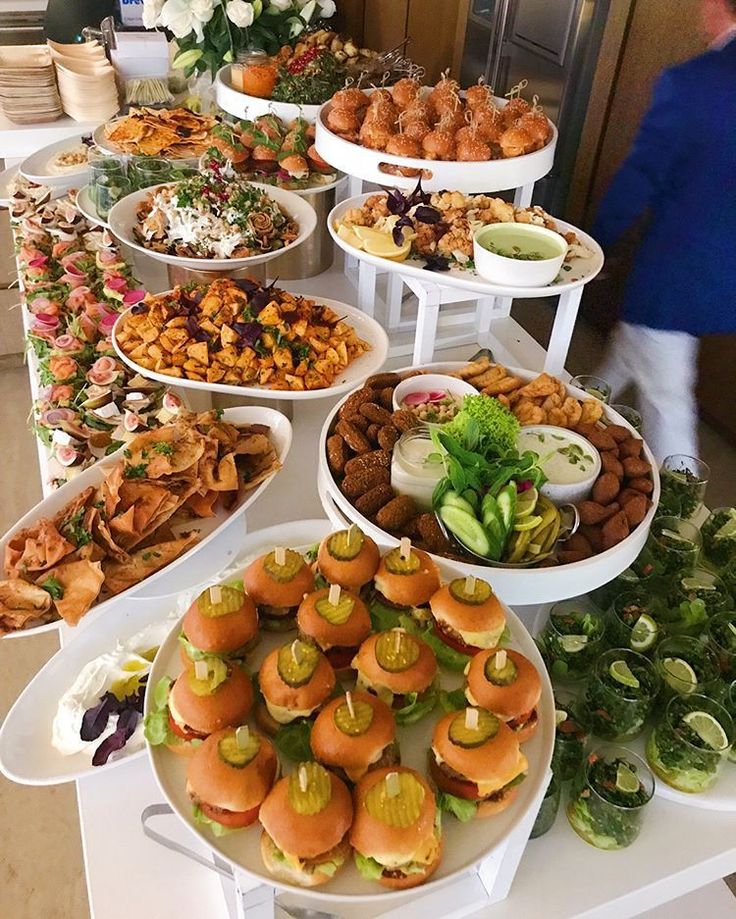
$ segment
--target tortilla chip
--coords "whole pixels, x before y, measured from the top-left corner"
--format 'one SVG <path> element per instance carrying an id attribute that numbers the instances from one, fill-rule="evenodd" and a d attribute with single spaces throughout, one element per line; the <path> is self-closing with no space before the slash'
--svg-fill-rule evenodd
<path id="1" fill-rule="evenodd" d="M 191 468 L 199 459 L 204 451 L 203 438 L 199 433 L 184 425 L 177 423 L 159 429 L 143 433 L 130 442 L 128 448 L 130 455 L 126 461 L 126 470 L 136 467 L 145 466 L 145 479 L 156 479 L 166 475 L 176 474 Z"/>
<path id="2" fill-rule="evenodd" d="M 112 518 L 119 501 L 119 492 L 122 485 L 125 480 L 123 472 L 124 464 L 120 461 L 109 471 L 101 487 L 101 495 L 104 502 L 104 510 L 107 518 Z"/>
<path id="3" fill-rule="evenodd" d="M 80 509 L 87 506 L 91 503 L 96 491 L 95 486 L 90 486 L 82 491 L 63 508 L 52 519 L 57 528 L 61 529 Z"/>
<path id="4" fill-rule="evenodd" d="M 38 621 L 45 622 L 53 618 L 53 613 L 50 594 L 38 586 L 17 578 L 0 581 L 0 634 L 23 629 Z"/>
<path id="5" fill-rule="evenodd" d="M 131 555 L 130 561 L 126 563 L 112 562 L 103 563 L 106 596 L 113 596 L 139 583 L 147 577 L 169 564 L 198 540 L 199 535 L 196 531 L 171 541 L 159 543 L 140 550 Z"/>
<path id="6" fill-rule="evenodd" d="M 45 571 L 57 564 L 67 555 L 75 550 L 75 546 L 62 535 L 50 519 L 41 519 L 35 526 L 19 532 L 8 541 L 5 552 L 5 574 L 10 577 L 21 577 L 27 573 Z"/>
<path id="7" fill-rule="evenodd" d="M 169 494 L 169 489 L 161 485 L 145 482 L 127 481 L 121 489 L 121 500 L 120 507 L 125 510 L 133 506 L 134 512 L 134 533 L 144 532 L 148 527 L 151 520 L 156 514 Z"/>
<path id="8" fill-rule="evenodd" d="M 96 519 L 95 524 L 94 535 L 103 548 L 106 555 L 110 555 L 115 559 L 122 562 L 126 561 L 129 557 L 127 552 L 116 542 L 111 532 L 107 521 L 100 516 Z"/>
<path id="9" fill-rule="evenodd" d="M 135 509 L 132 505 L 128 510 L 112 518 L 109 523 L 110 532 L 115 534 L 117 540 L 121 545 L 129 539 L 133 539 L 137 534 L 134 521 L 135 515 Z"/>
<path id="10" fill-rule="evenodd" d="M 218 499 L 219 495 L 216 490 L 211 490 L 203 494 L 194 493 L 187 498 L 186 504 L 196 516 L 202 518 L 207 517 L 211 517 L 215 515 L 214 506 Z"/>
<path id="11" fill-rule="evenodd" d="M 53 576 L 60 584 L 64 592 L 60 599 L 54 599 L 54 606 L 61 617 L 70 625 L 76 626 L 99 595 L 104 579 L 101 562 L 93 562 L 85 560 L 62 563 L 50 571 L 48 576 Z"/>

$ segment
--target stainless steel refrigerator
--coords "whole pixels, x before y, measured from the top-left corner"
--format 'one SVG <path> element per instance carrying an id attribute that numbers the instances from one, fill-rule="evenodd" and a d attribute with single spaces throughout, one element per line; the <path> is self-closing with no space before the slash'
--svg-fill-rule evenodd
<path id="1" fill-rule="evenodd" d="M 481 74 L 500 97 L 525 78 L 529 83 L 523 94 L 527 98 L 537 94 L 547 114 L 557 125 L 560 132 L 553 171 L 535 190 L 534 200 L 560 216 L 564 215 L 571 177 L 610 0 L 471 0 L 461 68 L 462 85 L 473 84 Z"/>

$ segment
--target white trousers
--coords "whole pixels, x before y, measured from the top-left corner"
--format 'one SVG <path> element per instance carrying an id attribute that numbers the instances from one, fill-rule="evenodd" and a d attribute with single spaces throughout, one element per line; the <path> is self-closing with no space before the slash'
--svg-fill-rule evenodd
<path id="1" fill-rule="evenodd" d="M 683 332 L 658 330 L 619 321 L 610 340 L 606 357 L 596 373 L 612 386 L 615 400 L 628 385 L 633 384 L 637 390 L 638 408 L 643 418 L 643 435 L 659 462 L 672 453 L 698 456 L 697 415 L 695 392 L 699 338 Z"/>

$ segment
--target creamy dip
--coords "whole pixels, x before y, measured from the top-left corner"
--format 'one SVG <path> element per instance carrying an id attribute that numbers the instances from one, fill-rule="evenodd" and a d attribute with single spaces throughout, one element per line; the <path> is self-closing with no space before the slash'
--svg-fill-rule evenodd
<path id="1" fill-rule="evenodd" d="M 438 447 L 432 442 L 428 430 L 414 430 L 404 433 L 395 446 L 392 457 L 391 472 L 391 484 L 397 495 L 406 495 L 412 497 L 421 508 L 430 510 L 433 491 L 438 482 L 445 474 L 444 465 L 438 452 Z"/>
<path id="2" fill-rule="evenodd" d="M 591 447 L 584 447 L 580 439 L 570 437 L 561 427 L 558 432 L 527 430 L 522 429 L 517 439 L 517 447 L 520 453 L 531 451 L 539 455 L 539 464 L 551 484 L 564 485 L 571 485 L 583 482 L 596 473 L 596 458 Z"/>
<path id="3" fill-rule="evenodd" d="M 61 151 L 54 155 L 47 164 L 47 171 L 49 175 L 61 176 L 70 173 L 78 172 L 86 166 L 88 162 L 88 148 L 84 145 L 79 145 L 72 148 Z"/>

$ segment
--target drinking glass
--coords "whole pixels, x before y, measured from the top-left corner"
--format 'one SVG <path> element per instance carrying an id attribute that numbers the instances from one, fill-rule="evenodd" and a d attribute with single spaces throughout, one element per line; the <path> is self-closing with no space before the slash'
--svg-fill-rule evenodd
<path id="1" fill-rule="evenodd" d="M 651 654 L 662 636 L 662 632 L 656 620 L 657 614 L 655 603 L 651 602 L 642 589 L 635 588 L 623 592 L 614 598 L 609 610 L 607 626 L 607 633 L 612 646 L 631 649 L 642 654 Z"/>
<path id="2" fill-rule="evenodd" d="M 622 404 L 612 404 L 610 407 L 625 419 L 637 432 L 641 433 L 643 425 L 643 419 L 640 413 L 635 409 L 629 406 Z"/>
<path id="3" fill-rule="evenodd" d="M 572 778 L 582 762 L 590 731 L 586 716 L 574 694 L 555 690 L 555 706 L 556 728 L 552 768 L 563 782 Z"/>
<path id="4" fill-rule="evenodd" d="M 681 454 L 674 454 L 665 458 L 660 469 L 661 489 L 661 495 L 674 494 L 680 497 L 681 503 L 681 515 L 685 520 L 690 519 L 697 514 L 703 504 L 707 485 L 710 474 L 710 468 L 706 463 L 692 456 Z"/>
<path id="5" fill-rule="evenodd" d="M 736 612 L 732 610 L 717 614 L 711 619 L 707 627 L 707 637 L 710 645 L 717 657 L 721 678 L 728 683 L 736 681 Z"/>
<path id="6" fill-rule="evenodd" d="M 654 664 L 662 680 L 662 697 L 666 699 L 672 695 L 688 695 L 696 693 L 708 694 L 717 683 L 719 676 L 718 660 L 712 649 L 697 639 L 686 636 L 673 636 L 665 639 L 657 646 L 654 655 Z"/>
<path id="7" fill-rule="evenodd" d="M 601 611 L 584 601 L 567 600 L 556 604 L 551 609 L 548 621 L 541 635 L 541 640 L 551 674 L 556 678 L 570 681 L 581 680 L 587 676 L 595 659 L 605 647 L 605 621 Z"/>
<path id="8" fill-rule="evenodd" d="M 660 689 L 661 680 L 652 662 L 642 655 L 628 649 L 616 648 L 603 653 L 597 660 L 586 686 L 583 702 L 593 734 L 605 740 L 629 740 L 639 735 L 652 712 Z"/>
<path id="9" fill-rule="evenodd" d="M 725 567 L 732 561 L 736 559 L 736 508 L 730 507 L 722 507 L 713 510 L 701 529 L 703 544 L 703 554 L 710 563 L 718 568 Z"/>
<path id="10" fill-rule="evenodd" d="M 131 183 L 135 189 L 142 189 L 161 184 L 171 181 L 172 167 L 171 162 L 163 158 L 147 157 L 135 157 L 131 162 L 129 168 Z"/>
<path id="11" fill-rule="evenodd" d="M 545 795 L 541 804 L 530 835 L 531 839 L 537 838 L 545 834 L 553 825 L 558 811 L 560 802 L 562 785 L 559 775 L 553 774 L 546 790 Z"/>
<path id="12" fill-rule="evenodd" d="M 579 389 L 583 390 L 589 395 L 600 400 L 605 403 L 609 403 L 612 395 L 612 388 L 608 382 L 599 377 L 592 375 L 579 375 L 572 378 L 570 385 Z"/>

